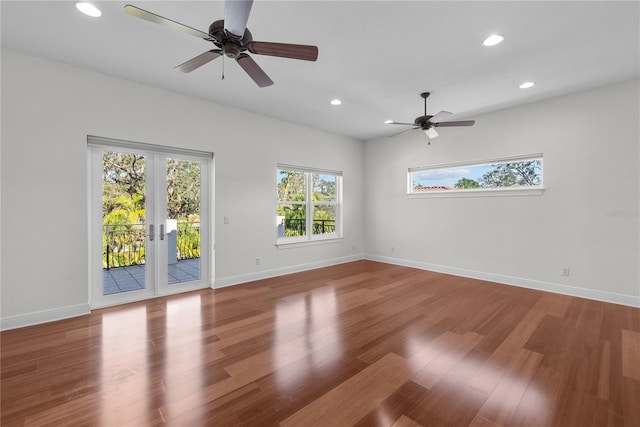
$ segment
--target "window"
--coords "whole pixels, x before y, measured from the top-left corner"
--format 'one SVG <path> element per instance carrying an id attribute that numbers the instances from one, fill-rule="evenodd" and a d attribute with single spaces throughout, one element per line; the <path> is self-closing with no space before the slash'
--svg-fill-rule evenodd
<path id="1" fill-rule="evenodd" d="M 543 159 L 542 154 L 487 161 L 462 163 L 429 167 L 410 168 L 408 172 L 408 194 L 412 195 L 421 194 L 474 192 L 528 190 L 541 190 L 543 185 Z"/>
<path id="2" fill-rule="evenodd" d="M 341 230 L 340 217 L 342 172 L 324 171 L 281 165 L 277 166 L 277 222 L 277 237 L 279 243 L 297 242 L 328 239 L 341 237 Z"/>

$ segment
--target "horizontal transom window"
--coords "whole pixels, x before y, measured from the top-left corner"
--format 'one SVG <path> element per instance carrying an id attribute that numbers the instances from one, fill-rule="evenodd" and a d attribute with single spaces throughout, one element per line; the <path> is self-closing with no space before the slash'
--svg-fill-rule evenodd
<path id="1" fill-rule="evenodd" d="M 408 194 L 422 194 L 452 192 L 459 192 L 491 190 L 502 190 L 543 189 L 543 158 L 542 154 L 532 155 L 494 160 L 490 160 L 424 167 L 412 168 L 408 169 Z"/>

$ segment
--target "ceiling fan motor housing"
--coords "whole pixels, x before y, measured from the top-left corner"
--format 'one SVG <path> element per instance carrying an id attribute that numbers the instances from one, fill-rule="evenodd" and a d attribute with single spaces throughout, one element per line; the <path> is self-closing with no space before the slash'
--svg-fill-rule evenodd
<path id="1" fill-rule="evenodd" d="M 432 127 L 432 123 L 429 120 L 434 116 L 430 115 L 424 115 L 426 116 L 421 116 L 416 118 L 414 122 L 415 126 L 419 127 L 423 130 L 425 130 L 431 127 Z"/>
<path id="2" fill-rule="evenodd" d="M 230 58 L 238 58 L 241 53 L 247 50 L 247 46 L 252 40 L 252 33 L 246 28 L 242 38 L 238 38 L 224 30 L 224 20 L 217 20 L 210 25 L 209 30 L 209 34 L 213 40 L 213 43 L 222 50 L 225 55 Z"/>

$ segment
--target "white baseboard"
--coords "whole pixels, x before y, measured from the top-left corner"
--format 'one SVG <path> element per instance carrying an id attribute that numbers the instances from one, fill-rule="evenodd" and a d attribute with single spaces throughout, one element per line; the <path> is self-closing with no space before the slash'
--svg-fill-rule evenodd
<path id="1" fill-rule="evenodd" d="M 215 280 L 213 288 L 220 288 L 258 280 L 315 269 L 364 259 L 363 254 L 343 257 L 324 260 L 303 264 L 278 268 L 279 269 L 266 270 L 253 273 L 240 275 L 217 279 Z"/>
<path id="2" fill-rule="evenodd" d="M 217 279 L 214 283 L 214 288 L 220 288 L 263 279 L 325 267 L 346 263 L 363 259 L 410 267 L 448 274 L 538 290 L 584 298 L 640 308 L 640 297 L 633 296 L 588 289 L 541 281 L 463 269 L 459 268 L 370 254 L 350 256 L 330 259 L 304 264 Z M 80 304 L 78 305 L 0 318 L 0 331 L 8 330 L 90 314 L 90 304 Z"/>
<path id="3" fill-rule="evenodd" d="M 8 330 L 45 323 L 85 315 L 90 314 L 89 304 L 80 304 L 78 305 L 70 306 L 13 316 L 5 317 L 0 319 L 0 331 Z"/>
<path id="4" fill-rule="evenodd" d="M 371 254 L 365 254 L 364 258 L 369 260 L 410 267 L 442 273 L 482 280 L 549 292 L 585 298 L 600 301 L 640 308 L 640 297 L 594 290 L 535 280 L 477 271 L 421 262 Z"/>
<path id="5" fill-rule="evenodd" d="M 0 331 L 8 330 L 40 324 L 85 315 L 90 314 L 91 310 L 89 303 L 36 312 L 19 315 L 0 318 Z M 229 277 L 215 280 L 213 288 L 219 288 L 272 277 L 335 265 L 341 264 L 363 259 L 363 254 L 336 258 L 282 268 Z M 130 301 L 119 301 L 119 303 L 125 303 Z"/>

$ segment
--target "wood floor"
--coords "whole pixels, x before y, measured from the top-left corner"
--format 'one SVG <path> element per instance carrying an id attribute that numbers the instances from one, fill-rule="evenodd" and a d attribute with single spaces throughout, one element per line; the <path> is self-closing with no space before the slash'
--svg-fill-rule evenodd
<path id="1" fill-rule="evenodd" d="M 306 426 L 640 426 L 640 309 L 513 287 L 368 261 L 360 261 L 217 290 L 206 290 L 96 311 L 88 316 L 1 333 L 1 425 L 71 425 L 112 426 L 125 425 Z"/>

